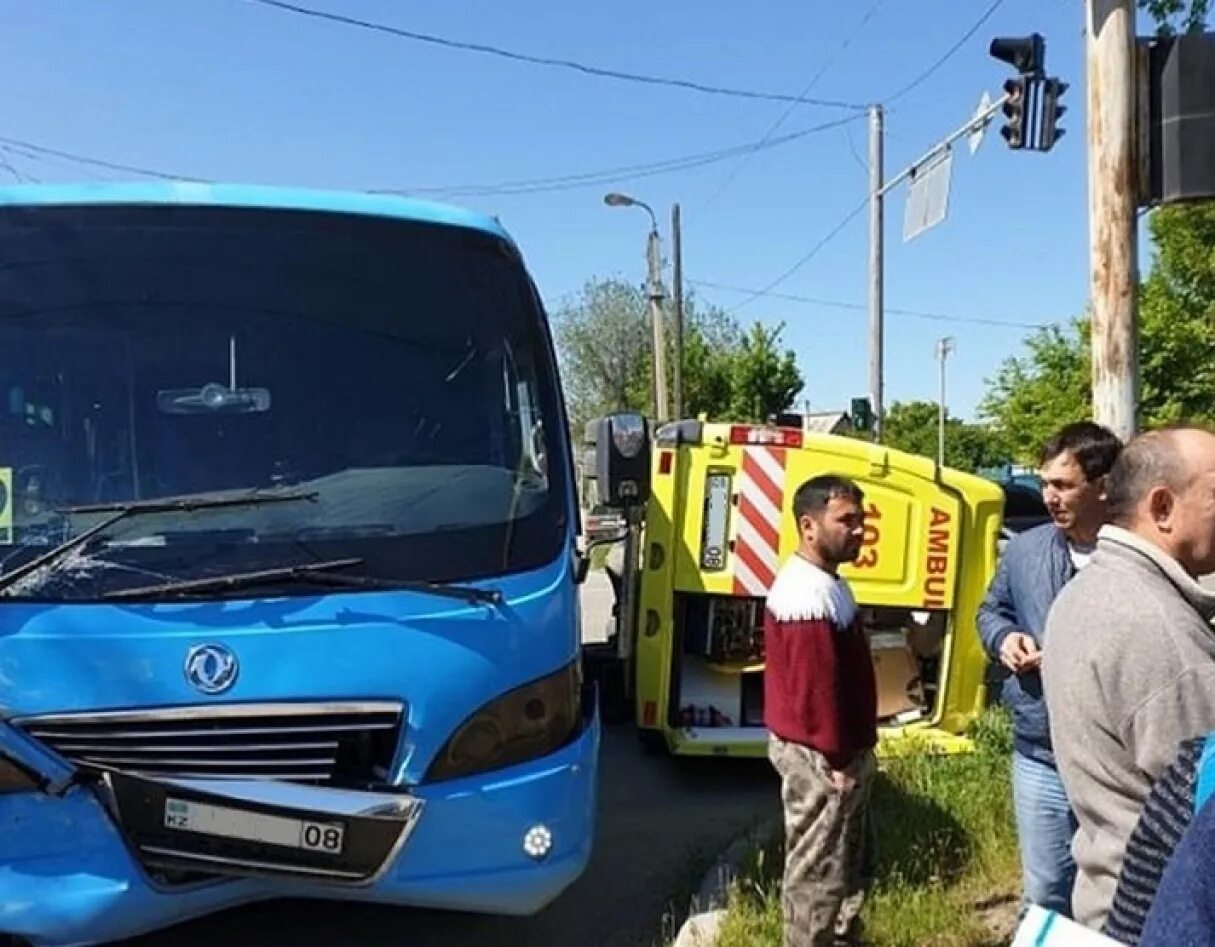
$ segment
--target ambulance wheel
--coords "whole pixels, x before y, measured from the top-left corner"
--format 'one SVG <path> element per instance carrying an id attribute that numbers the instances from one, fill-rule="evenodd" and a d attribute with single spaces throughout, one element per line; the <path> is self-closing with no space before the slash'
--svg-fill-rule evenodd
<path id="1" fill-rule="evenodd" d="M 668 753 L 668 746 L 663 732 L 659 730 L 638 728 L 636 732 L 645 755 L 659 755 Z"/>

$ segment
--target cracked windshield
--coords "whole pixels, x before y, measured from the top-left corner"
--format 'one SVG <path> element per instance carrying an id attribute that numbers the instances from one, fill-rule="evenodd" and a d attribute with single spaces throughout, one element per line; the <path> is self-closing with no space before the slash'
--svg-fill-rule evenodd
<path id="1" fill-rule="evenodd" d="M 3 595 L 83 599 L 173 580 L 351 558 L 363 572 L 400 578 L 455 579 L 520 568 L 542 551 L 530 537 L 554 534 L 558 509 L 549 488 L 545 426 L 553 411 L 553 382 L 536 363 L 544 338 L 530 291 L 496 242 L 421 224 L 324 224 L 224 209 L 179 222 L 170 211 L 95 208 L 0 214 L 0 350 L 0 485 L 7 496 L 0 531 Z M 73 539 L 77 544 L 32 571 L 38 557 Z M 85 537 L 131 503 L 128 515 Z"/>

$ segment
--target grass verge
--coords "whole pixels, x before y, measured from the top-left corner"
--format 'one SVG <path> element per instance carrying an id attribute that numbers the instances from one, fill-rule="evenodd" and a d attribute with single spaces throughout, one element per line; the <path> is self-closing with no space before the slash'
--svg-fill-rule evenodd
<path id="1" fill-rule="evenodd" d="M 991 709 L 971 729 L 977 752 L 958 756 L 910 755 L 884 761 L 873 792 L 872 804 L 878 839 L 879 869 L 863 914 L 867 942 L 877 947 L 992 947 L 1009 943 L 1014 924 L 1020 880 L 1010 782 L 1011 727 L 1004 711 Z M 718 947 L 777 947 L 781 944 L 780 873 L 784 856 L 780 840 L 758 854 L 735 888 Z"/>

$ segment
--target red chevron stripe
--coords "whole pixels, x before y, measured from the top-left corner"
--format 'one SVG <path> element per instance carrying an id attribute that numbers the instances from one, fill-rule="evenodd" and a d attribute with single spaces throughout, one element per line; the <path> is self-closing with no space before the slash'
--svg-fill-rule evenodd
<path id="1" fill-rule="evenodd" d="M 743 475 L 754 483 L 779 511 L 783 501 L 783 488 L 771 480 L 767 472 L 749 453 L 744 454 L 743 465 Z"/>
<path id="2" fill-rule="evenodd" d="M 779 550 L 779 525 L 771 523 L 755 505 L 752 501 L 745 496 L 740 496 L 739 503 L 739 513 L 742 519 L 752 526 L 769 547 L 777 551 Z"/>
<path id="3" fill-rule="evenodd" d="M 770 588 L 775 579 L 775 575 L 762 560 L 749 546 L 741 542 L 736 545 L 735 554 L 748 568 L 757 580 L 761 582 L 765 590 Z"/>

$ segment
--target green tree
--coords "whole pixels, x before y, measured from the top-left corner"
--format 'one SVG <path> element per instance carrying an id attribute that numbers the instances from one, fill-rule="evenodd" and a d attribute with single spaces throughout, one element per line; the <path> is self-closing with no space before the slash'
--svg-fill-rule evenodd
<path id="1" fill-rule="evenodd" d="M 732 358 L 731 389 L 729 416 L 731 420 L 754 422 L 763 422 L 772 414 L 787 410 L 804 385 L 793 350 L 778 348 L 784 325 L 769 330 L 756 322 L 743 338 Z"/>
<path id="2" fill-rule="evenodd" d="M 938 406 L 932 402 L 916 400 L 907 402 L 894 402 L 886 413 L 883 431 L 883 443 L 900 450 L 931 458 L 936 458 L 938 445 Z M 1009 452 L 996 432 L 984 425 L 967 423 L 947 415 L 945 429 L 945 462 L 948 467 L 972 472 L 984 467 L 998 466 L 1010 460 Z"/>
<path id="3" fill-rule="evenodd" d="M 741 342 L 741 333 L 737 323 L 720 308 L 698 306 L 694 299 L 684 298 L 685 317 L 683 375 L 684 414 L 692 418 L 704 412 L 711 417 L 723 417 L 728 410 L 732 395 L 734 361 Z M 673 394 L 674 349 L 668 360 L 670 388 Z"/>
<path id="4" fill-rule="evenodd" d="M 579 437 L 587 421 L 595 416 L 615 410 L 647 410 L 650 404 L 648 358 L 650 350 L 648 321 L 644 295 L 638 287 L 619 279 L 587 281 L 575 302 L 557 311 L 553 317 L 564 391 L 575 437 Z"/>
<path id="5" fill-rule="evenodd" d="M 1052 326 L 1037 331 L 1025 341 L 1026 354 L 1006 361 L 987 384 L 987 391 L 978 411 L 999 435 L 1014 459 L 1026 463 L 1034 462 L 1041 446 L 1053 432 L 1065 424 L 1091 416 L 1091 394 L 1088 319 L 1078 320 L 1068 329 Z"/>
<path id="6" fill-rule="evenodd" d="M 643 288 L 618 279 L 588 280 L 578 297 L 552 315 L 556 342 L 571 423 L 576 435 L 590 418 L 616 410 L 652 411 L 652 329 Z M 745 336 L 735 320 L 719 307 L 700 304 L 693 294 L 684 300 L 684 415 L 761 421 L 770 413 L 786 409 L 802 386 L 792 351 L 778 351 L 780 330 L 766 330 L 757 324 Z M 668 319 L 668 389 L 673 389 L 674 340 Z"/>
<path id="7" fill-rule="evenodd" d="M 1145 424 L 1158 424 L 1182 420 L 1215 420 L 1215 203 L 1170 206 L 1154 211 L 1148 223 L 1156 251 L 1151 272 L 1140 291 L 1140 353 L 1142 417 Z"/>
<path id="8" fill-rule="evenodd" d="M 1148 427 L 1179 420 L 1215 421 L 1215 203 L 1171 206 L 1154 211 L 1148 222 L 1155 250 L 1150 274 L 1141 287 L 1139 311 L 1140 423 Z M 1090 323 L 1085 316 L 1066 329 L 1055 327 L 1039 330 L 1026 341 L 1026 354 L 1006 361 L 990 382 L 980 412 L 999 431 L 1017 460 L 1031 461 L 1043 441 L 1061 425 L 1091 416 Z"/>
<path id="9" fill-rule="evenodd" d="M 1210 6 L 1210 0 L 1139 0 L 1139 7 L 1151 16 L 1157 25 L 1158 32 L 1162 34 L 1170 34 L 1178 32 L 1200 32 L 1204 30 Z"/>

